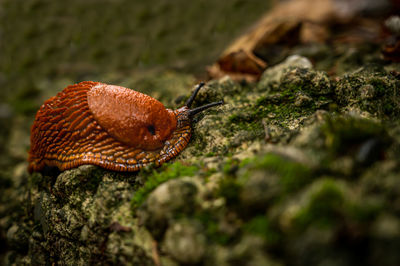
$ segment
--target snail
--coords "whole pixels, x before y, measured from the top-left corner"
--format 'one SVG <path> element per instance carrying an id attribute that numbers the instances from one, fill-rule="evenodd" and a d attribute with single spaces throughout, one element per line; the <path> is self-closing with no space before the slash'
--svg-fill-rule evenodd
<path id="1" fill-rule="evenodd" d="M 196 114 L 211 107 L 223 104 L 223 101 L 213 102 L 190 110 L 190 108 L 197 94 L 205 83 L 200 83 L 196 88 L 183 107 L 176 110 L 166 109 L 162 103 L 152 97 L 124 87 L 89 81 L 85 81 L 65 88 L 62 92 L 44 102 L 38 111 L 31 129 L 31 142 L 28 171 L 31 173 L 35 171 L 40 172 L 47 167 L 57 167 L 61 172 L 84 164 L 91 164 L 115 171 L 137 171 L 151 163 L 158 166 L 175 157 L 186 147 L 190 139 L 192 130 L 191 123 L 192 117 Z"/>

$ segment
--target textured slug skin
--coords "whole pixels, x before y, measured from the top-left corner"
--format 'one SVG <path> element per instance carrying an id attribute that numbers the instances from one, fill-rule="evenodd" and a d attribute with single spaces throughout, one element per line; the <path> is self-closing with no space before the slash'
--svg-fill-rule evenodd
<path id="1" fill-rule="evenodd" d="M 151 97 L 133 90 L 118 86 L 102 84 L 98 84 L 90 89 L 87 93 L 87 98 L 89 109 L 98 123 L 112 136 L 116 139 L 128 145 L 147 150 L 152 150 L 161 148 L 165 140 L 170 136 L 172 131 L 175 130 L 177 122 L 174 112 L 165 108 L 163 104 Z M 154 128 L 154 135 L 149 131 L 148 127 Z"/>
<path id="2" fill-rule="evenodd" d="M 61 171 L 85 164 L 94 164 L 110 170 L 121 171 L 136 171 L 150 163 L 161 164 L 171 159 L 186 147 L 191 135 L 190 119 L 186 116 L 187 106 L 174 111 L 167 109 L 158 101 L 151 97 L 126 88 L 95 82 L 82 82 L 75 85 L 69 86 L 55 96 L 47 100 L 41 107 L 37 113 L 31 131 L 31 148 L 29 152 L 29 172 L 40 171 L 46 166 L 57 166 Z"/>

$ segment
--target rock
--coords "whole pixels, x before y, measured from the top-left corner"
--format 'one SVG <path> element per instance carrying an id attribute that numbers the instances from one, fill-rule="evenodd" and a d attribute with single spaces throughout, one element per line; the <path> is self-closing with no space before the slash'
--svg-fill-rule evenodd
<path id="1" fill-rule="evenodd" d="M 282 264 L 276 261 L 275 261 L 263 252 L 264 247 L 265 243 L 261 238 L 253 236 L 248 236 L 246 235 L 235 245 L 232 248 L 229 253 L 227 261 L 229 262 L 229 265 L 238 265 L 251 266 L 255 265 L 264 266 L 278 266 Z"/>
<path id="2" fill-rule="evenodd" d="M 278 183 L 279 177 L 274 173 L 270 173 L 263 171 L 257 170 L 259 171 L 253 171 L 243 185 L 240 194 L 240 199 L 245 208 L 254 212 L 266 210 L 269 205 L 271 204 L 273 199 L 279 194 L 280 190 Z"/>
<path id="3" fill-rule="evenodd" d="M 165 233 L 165 237 L 163 243 L 166 252 L 172 256 L 176 260 L 181 263 L 188 264 L 192 264 L 199 263 L 205 255 L 207 243 L 206 238 L 202 230 L 200 225 L 194 221 L 182 221 L 172 224 Z"/>
<path id="4" fill-rule="evenodd" d="M 307 95 L 300 92 L 299 92 L 297 93 L 296 94 L 296 99 L 294 103 L 294 105 L 298 107 L 307 106 L 312 102 L 312 98 Z"/>
<path id="5" fill-rule="evenodd" d="M 183 178 L 179 179 L 174 179 L 166 182 L 157 187 L 148 197 L 144 205 L 138 210 L 138 216 L 143 224 L 151 230 L 154 230 L 154 235 L 162 234 L 164 229 L 177 213 L 184 214 L 192 213 L 196 207 L 196 197 L 198 191 L 195 184 L 189 178 Z"/>
<path id="6" fill-rule="evenodd" d="M 391 75 L 385 75 L 382 70 L 366 69 L 361 69 L 361 70 L 351 74 L 345 75 L 338 80 L 335 91 L 339 104 L 347 109 L 350 107 L 356 107 L 364 111 L 366 111 L 378 117 L 391 119 L 397 117 L 400 113 L 400 98 L 399 94 L 400 82 L 397 78 Z"/>
<path id="7" fill-rule="evenodd" d="M 19 251 L 26 252 L 27 252 L 29 246 L 28 244 L 29 230 L 28 230 L 22 226 L 19 226 L 15 224 L 9 228 L 7 232 L 7 236 L 8 244 L 12 246 L 12 248 L 13 248 Z"/>
<path id="8" fill-rule="evenodd" d="M 372 226 L 372 235 L 375 237 L 385 239 L 385 238 L 400 237 L 400 222 L 397 218 L 392 215 L 386 214 L 382 214 L 375 220 Z"/>
<path id="9" fill-rule="evenodd" d="M 262 75 L 259 82 L 258 87 L 259 88 L 261 89 L 267 87 L 268 84 L 272 84 L 281 82 L 281 80 L 284 74 L 291 69 L 297 68 L 312 69 L 312 65 L 310 61 L 305 57 L 304 57 L 297 55 L 291 55 L 293 56 L 289 56 L 286 60 L 279 64 L 272 67 L 267 68 Z"/>
<path id="10" fill-rule="evenodd" d="M 385 26 L 392 32 L 398 36 L 400 36 L 400 17 L 398 16 L 392 16 L 385 20 Z"/>
<path id="11" fill-rule="evenodd" d="M 325 72 L 312 70 L 307 68 L 293 68 L 284 73 L 280 81 L 280 86 L 278 90 L 282 91 L 283 90 L 301 91 L 306 94 L 316 99 L 316 97 L 332 93 L 332 89 L 331 82 L 328 76 Z"/>

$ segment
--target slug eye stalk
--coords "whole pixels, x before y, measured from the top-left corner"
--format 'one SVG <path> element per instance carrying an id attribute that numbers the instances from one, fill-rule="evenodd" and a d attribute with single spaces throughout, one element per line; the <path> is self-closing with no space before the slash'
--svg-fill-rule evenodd
<path id="1" fill-rule="evenodd" d="M 215 106 L 222 105 L 224 104 L 224 101 L 220 100 L 222 101 L 214 102 L 198 107 L 194 108 L 195 109 L 190 109 L 188 112 L 189 117 L 191 117 L 198 113 Z"/>
<path id="2" fill-rule="evenodd" d="M 210 103 L 203 106 L 197 107 L 188 111 L 188 116 L 190 117 L 194 116 L 194 115 L 212 107 L 224 104 L 223 100 L 219 101 Z M 188 108 L 190 108 L 193 102 L 199 91 L 205 84 L 204 82 L 200 82 L 197 86 L 194 91 L 185 104 Z"/>
<path id="3" fill-rule="evenodd" d="M 188 108 L 190 108 L 193 102 L 199 91 L 205 84 L 204 82 L 200 82 L 197 86 L 192 94 L 185 104 Z"/>

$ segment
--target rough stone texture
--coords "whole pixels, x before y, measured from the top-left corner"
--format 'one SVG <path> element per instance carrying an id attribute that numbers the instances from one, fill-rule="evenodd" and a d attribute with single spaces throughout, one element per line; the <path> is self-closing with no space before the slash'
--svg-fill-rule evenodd
<path id="1" fill-rule="evenodd" d="M 145 203 L 141 207 L 138 212 L 138 216 L 141 222 L 148 228 L 154 232 L 155 235 L 158 230 L 162 235 L 167 227 L 169 222 L 174 219 L 174 216 L 179 215 L 192 214 L 196 206 L 196 199 L 197 189 L 191 180 L 177 179 L 162 184 L 155 189 L 148 197 Z"/>
<path id="2" fill-rule="evenodd" d="M 279 64 L 272 67 L 267 68 L 266 70 L 261 77 L 259 84 L 260 89 L 261 88 L 265 87 L 269 84 L 272 83 L 279 84 L 282 78 L 286 71 L 287 71 L 291 68 L 296 68 L 311 69 L 312 67 L 312 63 L 305 57 L 303 57 L 298 55 L 294 55 L 289 57 L 285 60 L 285 61 Z"/>
<path id="3" fill-rule="evenodd" d="M 363 69 L 357 73 L 345 75 L 337 82 L 335 90 L 338 99 L 338 103 L 348 108 L 358 108 L 383 118 L 391 118 L 398 116 L 400 113 L 400 96 L 398 92 L 400 85 L 399 79 L 391 73 L 386 73 L 381 69 L 373 70 Z"/>
<path id="4" fill-rule="evenodd" d="M 20 263 L 27 262 L 38 264 L 61 261 L 66 264 L 99 264 L 106 262 L 118 264 L 127 261 L 131 262 L 135 260 L 143 264 L 149 264 L 149 259 L 145 251 L 146 245 L 138 246 L 132 238 L 140 229 L 134 226 L 129 208 L 124 207 L 123 202 L 129 202 L 131 195 L 131 190 L 134 184 L 129 178 L 112 173 L 108 173 L 93 166 L 82 166 L 76 169 L 65 171 L 55 178 L 36 173 L 31 177 L 30 188 L 26 204 L 28 215 L 33 219 L 24 223 L 15 224 L 9 229 L 7 234 L 12 243 L 20 247 L 25 247 L 28 251 L 27 256 L 16 261 Z M 125 240 L 129 243 L 130 252 L 126 252 L 123 247 Z M 119 240 L 112 246 L 115 233 L 119 235 Z M 133 257 L 133 251 L 143 256 Z M 28 230 L 32 232 L 23 235 Z M 10 261 L 13 256 L 9 255 Z"/>

